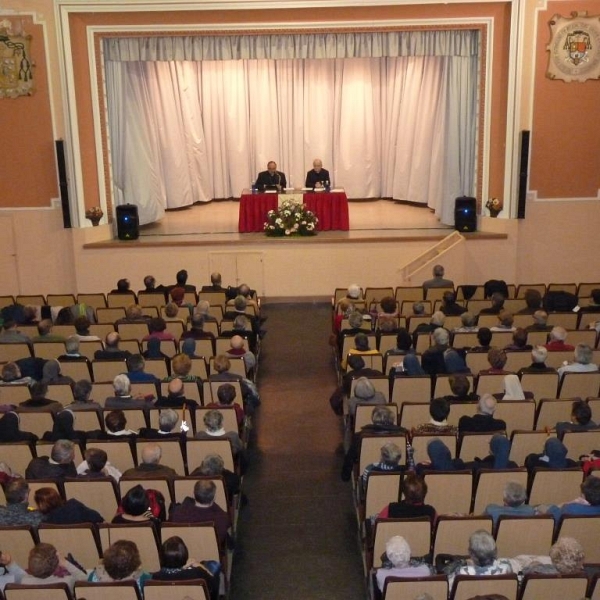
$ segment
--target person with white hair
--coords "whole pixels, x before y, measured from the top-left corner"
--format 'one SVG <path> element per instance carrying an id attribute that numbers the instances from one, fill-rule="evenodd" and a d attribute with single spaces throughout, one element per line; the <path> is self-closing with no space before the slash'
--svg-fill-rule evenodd
<path id="1" fill-rule="evenodd" d="M 518 375 L 520 376 L 524 373 L 556 373 L 555 369 L 546 365 L 546 361 L 548 356 L 548 350 L 543 346 L 538 345 L 532 348 L 531 353 L 532 362 L 530 365 L 519 370 Z"/>
<path id="2" fill-rule="evenodd" d="M 523 575 L 534 574 L 561 575 L 584 575 L 585 552 L 582 546 L 576 539 L 568 537 L 560 537 L 557 541 L 550 549 L 548 556 L 520 555 L 508 560 L 512 563 L 513 572 L 523 573 Z"/>
<path id="3" fill-rule="evenodd" d="M 305 183 L 305 188 L 329 188 L 331 185 L 331 180 L 329 171 L 323 168 L 322 160 L 317 158 L 313 160 L 313 168 L 307 172 Z"/>
<path id="4" fill-rule="evenodd" d="M 532 332 L 539 331 L 550 332 L 553 327 L 547 324 L 548 317 L 548 313 L 543 310 L 536 310 L 532 315 L 533 320 L 533 324 L 527 326 L 525 329 L 528 332 Z"/>
<path id="5" fill-rule="evenodd" d="M 356 407 L 359 403 L 364 404 L 383 405 L 387 403 L 384 395 L 380 392 L 375 390 L 373 383 L 366 377 L 359 377 L 355 384 L 353 393 L 348 402 L 348 410 L 350 415 L 354 416 L 356 412 Z"/>
<path id="6" fill-rule="evenodd" d="M 411 558 L 411 549 L 405 538 L 401 536 L 394 536 L 386 541 L 385 550 L 385 556 L 382 567 L 377 569 L 376 576 L 377 585 L 380 591 L 383 591 L 386 579 L 390 577 L 426 577 L 433 574 L 432 567 L 426 563 L 415 560 Z"/>
<path id="7" fill-rule="evenodd" d="M 536 514 L 535 507 L 527 504 L 527 493 L 525 487 L 520 483 L 513 481 L 509 481 L 504 485 L 503 496 L 503 504 L 490 504 L 485 507 L 484 514 L 491 516 L 494 522 L 494 526 L 496 525 L 500 516 L 532 516 Z"/>
<path id="8" fill-rule="evenodd" d="M 154 399 L 147 399 L 143 396 L 133 397 L 131 393 L 131 383 L 128 376 L 124 374 L 118 374 L 113 380 L 113 387 L 115 395 L 107 398 L 104 405 L 105 409 L 110 409 L 143 408 L 151 406 Z"/>
<path id="9" fill-rule="evenodd" d="M 366 486 L 370 473 L 375 472 L 401 472 L 405 470 L 405 467 L 399 464 L 402 457 L 401 449 L 394 442 L 387 442 L 380 447 L 380 458 L 377 462 L 368 464 L 363 471 L 361 476 L 362 478 L 363 486 Z"/>
<path id="10" fill-rule="evenodd" d="M 363 303 L 362 291 L 361 287 L 357 283 L 353 283 L 348 286 L 347 291 L 345 296 L 339 299 L 336 305 L 336 313 L 339 312 L 339 307 L 342 302 L 344 302 L 354 308 L 357 303 L 363 306 L 364 302 Z"/>
<path id="11" fill-rule="evenodd" d="M 572 351 L 575 349 L 574 346 L 565 343 L 567 336 L 567 332 L 565 328 L 558 326 L 554 326 L 550 332 L 549 337 L 549 341 L 545 346 L 548 351 Z"/>
<path id="12" fill-rule="evenodd" d="M 496 408 L 497 402 L 495 398 L 490 394 L 484 394 L 479 398 L 478 411 L 474 416 L 463 415 L 459 420 L 458 427 L 460 434 L 467 432 L 483 432 L 506 431 L 506 423 L 504 420 L 496 419 L 493 417 Z"/>
<path id="13" fill-rule="evenodd" d="M 421 359 L 421 367 L 427 374 L 432 375 L 447 373 L 445 354 L 449 347 L 449 334 L 447 330 L 442 327 L 437 327 L 432 334 L 432 339 L 433 345 L 423 352 Z"/>
<path id="14" fill-rule="evenodd" d="M 413 347 L 417 345 L 418 336 L 424 334 L 430 334 L 438 328 L 443 328 L 445 323 L 446 315 L 441 311 L 437 311 L 432 314 L 431 319 L 429 323 L 419 323 L 412 333 L 413 339 Z"/>
<path id="15" fill-rule="evenodd" d="M 143 447 L 140 462 L 138 466 L 126 470 L 123 474 L 123 478 L 134 478 L 132 479 L 146 478 L 167 477 L 172 478 L 177 476 L 176 470 L 168 466 L 160 464 L 162 456 L 162 447 L 157 443 L 148 443 Z"/>
<path id="16" fill-rule="evenodd" d="M 424 281 L 422 285 L 423 289 L 427 290 L 431 288 L 454 288 L 454 281 L 444 278 L 445 272 L 444 266 L 440 264 L 436 264 L 433 268 L 432 272 L 433 278 Z"/>
<path id="17" fill-rule="evenodd" d="M 498 559 L 496 543 L 491 534 L 484 530 L 477 530 L 470 536 L 468 549 L 469 557 L 465 564 L 457 565 L 458 569 L 449 574 L 449 589 L 452 589 L 453 582 L 456 575 L 467 575 L 486 576 L 506 574 L 512 573 L 512 565 L 508 559 Z"/>
<path id="18" fill-rule="evenodd" d="M 595 372 L 599 370 L 599 366 L 593 363 L 593 349 L 587 344 L 580 343 L 575 347 L 574 354 L 574 362 L 565 365 L 559 368 L 558 372 L 561 379 L 565 373 L 572 372 L 578 373 Z"/>

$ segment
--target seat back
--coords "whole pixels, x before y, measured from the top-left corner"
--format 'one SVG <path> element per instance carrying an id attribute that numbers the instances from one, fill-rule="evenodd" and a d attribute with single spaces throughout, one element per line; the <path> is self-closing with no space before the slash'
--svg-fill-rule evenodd
<path id="1" fill-rule="evenodd" d="M 140 341 L 149 334 L 148 322 L 141 322 L 139 323 L 119 323 L 117 326 L 117 330 L 119 334 L 122 339 L 134 339 Z"/>
<path id="2" fill-rule="evenodd" d="M 158 540 L 157 532 L 154 525 L 149 522 L 140 522 L 142 523 L 122 524 L 100 524 L 98 529 L 104 529 L 108 534 L 108 540 L 111 545 L 118 540 L 126 540 L 133 541 L 137 546 L 140 552 L 141 563 L 146 571 L 151 572 L 159 570 L 160 566 Z"/>
<path id="3" fill-rule="evenodd" d="M 422 286 L 409 286 L 405 287 L 401 286 L 396 288 L 395 292 L 395 296 L 396 300 L 400 303 L 407 301 L 410 301 L 411 303 L 424 300 L 424 291 Z"/>
<path id="4" fill-rule="evenodd" d="M 565 372 L 562 377 L 559 389 L 559 398 L 568 398 L 579 397 L 583 398 L 590 397 L 598 397 L 600 388 L 600 372 L 577 373 L 569 372 Z"/>
<path id="5" fill-rule="evenodd" d="M 470 369 L 472 373 L 476 374 L 485 369 L 488 369 L 490 366 L 487 357 L 487 352 L 467 352 L 465 360 L 467 367 Z M 461 347 L 457 345 L 455 340 L 454 347 Z M 479 343 L 475 338 L 475 346 Z M 472 335 L 470 334 L 464 334 L 467 335 Z M 471 388 L 473 391 L 474 387 Z"/>
<path id="6" fill-rule="evenodd" d="M 127 373 L 127 368 L 125 360 L 95 360 L 91 363 L 94 382 L 112 382 L 116 376 L 122 373 Z"/>
<path id="7" fill-rule="evenodd" d="M 90 570 L 96 567 L 100 559 L 99 546 L 99 541 L 94 526 L 88 523 L 65 525 L 55 525 L 42 523 L 38 529 L 38 534 L 40 542 L 52 544 L 62 556 L 66 556 L 71 552 L 77 562 L 85 568 Z"/>
<path id="8" fill-rule="evenodd" d="M 64 342 L 58 341 L 40 341 L 32 343 L 33 356 L 47 360 L 56 358 L 65 353 L 65 347 Z"/>
<path id="9" fill-rule="evenodd" d="M 435 507 L 438 514 L 445 514 L 454 513 L 467 514 L 470 512 L 472 489 L 472 471 L 441 472 L 436 472 L 430 471 L 425 473 L 425 480 L 428 486 L 427 503 Z M 448 490 L 453 490 L 452 494 L 448 494 Z"/>
<path id="10" fill-rule="evenodd" d="M 540 430 L 547 428 L 554 428 L 558 422 L 567 422 L 571 419 L 572 403 L 573 399 L 553 399 L 543 398 L 538 405 L 535 429 Z"/>
<path id="11" fill-rule="evenodd" d="M 379 513 L 385 507 L 392 502 L 398 502 L 400 494 L 401 473 L 389 472 L 371 472 L 367 480 L 364 504 L 364 516 L 368 518 Z"/>
<path id="12" fill-rule="evenodd" d="M 114 324 L 118 320 L 126 317 L 125 307 L 118 307 L 102 308 L 100 307 L 96 309 L 96 316 L 98 324 Z"/>
<path id="13" fill-rule="evenodd" d="M 585 598 L 588 584 L 588 580 L 586 575 L 559 575 L 537 574 L 526 574 L 523 580 L 520 600 L 536 600 L 544 598 L 555 598 L 574 599 Z"/>
<path id="14" fill-rule="evenodd" d="M 515 462 L 518 466 L 523 466 L 528 455 L 534 453 L 540 453 L 543 449 L 546 439 L 550 436 L 544 431 L 513 431 L 511 438 L 510 460 Z"/>
<path id="15" fill-rule="evenodd" d="M 591 450 L 600 448 L 600 429 L 594 429 L 596 430 L 582 431 L 566 431 L 563 437 L 563 442 L 568 449 L 568 458 L 578 461 L 580 456 L 589 454 Z"/>
<path id="16" fill-rule="evenodd" d="M 419 376 L 399 377 L 395 378 L 393 382 L 391 402 L 399 405 L 405 402 L 415 402 L 428 403 L 431 399 L 431 377 L 428 375 L 424 376 Z"/>
<path id="17" fill-rule="evenodd" d="M 558 527 L 558 532 L 556 539 L 563 537 L 570 537 L 575 539 L 583 546 L 585 558 L 585 563 L 596 565 L 600 564 L 600 544 L 598 544 L 598 533 L 600 525 L 600 516 L 566 515 L 562 517 Z"/>
<path id="18" fill-rule="evenodd" d="M 34 432 L 40 439 L 46 431 L 52 431 L 54 421 L 52 413 L 47 411 L 43 412 L 28 411 L 19 413 L 19 428 L 23 431 Z"/>
<path id="19" fill-rule="evenodd" d="M 65 376 L 70 377 L 76 381 L 83 379 L 90 381 L 92 378 L 90 361 L 60 361 L 61 373 Z"/>
<path id="20" fill-rule="evenodd" d="M 14 343 L 4 343 L 0 344 L 0 362 L 2 363 L 11 362 L 31 356 L 31 348 L 29 344 L 25 342 L 18 342 Z"/>
<path id="21" fill-rule="evenodd" d="M 141 600 L 141 595 L 135 581 L 127 581 L 105 582 L 88 582 L 79 581 L 75 583 L 74 593 L 77 600 L 104 600 L 108 597 L 118 598 L 118 600 Z"/>
<path id="22" fill-rule="evenodd" d="M 375 524 L 373 550 L 373 557 L 372 566 L 375 568 L 381 567 L 381 557 L 385 550 L 385 544 L 392 536 L 403 536 L 408 543 L 411 549 L 411 555 L 421 557 L 430 554 L 431 536 L 431 521 L 427 517 L 415 519 L 378 519 Z"/>
<path id="23" fill-rule="evenodd" d="M 204 580 L 168 581 L 148 580 L 144 586 L 144 600 L 173 600 L 177 598 L 184 598 L 187 600 L 210 600 L 210 593 Z"/>
<path id="24" fill-rule="evenodd" d="M 487 432 L 485 433 L 466 433 L 461 435 L 458 455 L 463 461 L 467 462 L 475 460 L 475 458 L 483 458 L 489 455 L 489 445 L 492 438 L 497 432 Z"/>
<path id="25" fill-rule="evenodd" d="M 388 577 L 385 582 L 383 593 L 383 600 L 403 600 L 409 598 L 416 598 L 428 594 L 432 600 L 447 600 L 448 594 L 448 582 L 446 577 L 441 575 L 424 578 L 408 578 Z"/>
<path id="26" fill-rule="evenodd" d="M 118 490 L 115 482 L 111 477 L 101 478 L 88 478 L 84 477 L 75 479 L 66 479 L 63 484 L 66 499 L 75 498 L 90 508 L 94 509 L 103 516 L 105 520 L 110 520 L 116 513 L 119 501 L 118 494 Z"/>
<path id="27" fill-rule="evenodd" d="M 102 308 L 107 306 L 106 299 L 104 293 L 81 293 L 77 295 L 77 304 L 85 304 L 95 309 Z"/>
<path id="28" fill-rule="evenodd" d="M 532 361 L 531 358 L 531 353 L 528 351 L 513 351 L 506 351 L 507 361 L 505 367 L 506 371 L 517 372 L 521 369 L 529 367 Z"/>
<path id="29" fill-rule="evenodd" d="M 433 556 L 444 554 L 461 555 L 465 553 L 465 549 L 469 547 L 469 538 L 474 531 L 481 530 L 485 530 L 492 535 L 493 523 L 492 518 L 488 516 L 440 516 L 437 521 L 434 535 L 433 548 Z"/>
<path id="30" fill-rule="evenodd" d="M 521 383 L 523 390 L 529 391 L 533 393 L 535 399 L 539 400 L 543 398 L 547 398 L 552 399 L 557 397 L 559 376 L 558 378 L 558 373 L 523 373 L 521 377 Z"/>
<path id="31" fill-rule="evenodd" d="M 26 442 L 19 442 L 17 443 L 4 443 L 0 444 L 0 456 L 2 457 L 2 461 L 9 465 L 14 472 L 24 475 L 28 465 L 34 456 L 34 446 Z"/>
<path id="32" fill-rule="evenodd" d="M 430 402 L 403 402 L 401 406 L 400 420 L 399 424 L 403 427 L 409 430 L 419 425 L 419 424 L 428 423 L 431 418 L 429 411 L 430 407 Z"/>
<path id="33" fill-rule="evenodd" d="M 493 394 L 504 393 L 504 379 L 505 375 L 501 374 L 490 374 L 484 373 L 478 375 L 477 380 L 476 391 L 479 396 L 488 393 Z"/>
<path id="34" fill-rule="evenodd" d="M 506 421 L 506 431 L 508 436 L 515 430 L 530 430 L 534 429 L 536 405 L 534 400 L 525 400 L 523 401 L 504 401 L 498 402 L 494 416 L 495 418 Z"/>
<path id="35" fill-rule="evenodd" d="M 517 600 L 518 586 L 518 582 L 517 575 L 513 574 L 506 575 L 482 576 L 459 575 L 454 578 L 453 588 L 450 593 L 449 600 L 468 600 L 476 596 L 483 596 L 495 594 L 506 597 L 509 600 Z"/>
<path id="36" fill-rule="evenodd" d="M 517 469 L 483 469 L 479 471 L 476 480 L 476 487 L 473 511 L 474 515 L 479 515 L 483 513 L 486 507 L 490 504 L 501 504 L 503 500 L 503 494 L 506 483 L 511 482 L 518 482 L 527 490 L 528 473 L 524 467 Z"/>
<path id="37" fill-rule="evenodd" d="M 371 306 L 371 303 L 379 303 L 383 298 L 388 297 L 394 297 L 394 291 L 392 287 L 366 287 L 364 291 L 364 297 L 367 308 Z"/>
<path id="38" fill-rule="evenodd" d="M 51 399 L 59 402 L 64 405 L 70 404 L 74 400 L 73 395 L 72 386 L 68 383 L 52 383 L 48 385 L 48 390 L 47 397 Z"/>
<path id="39" fill-rule="evenodd" d="M 66 583 L 59 583 L 40 585 L 24 585 L 8 583 L 4 591 L 4 598 L 7 600 L 72 600 L 72 596 L 69 588 Z"/>
<path id="40" fill-rule="evenodd" d="M 543 469 L 536 469 L 533 478 L 529 495 L 529 504 L 533 505 L 544 504 L 555 504 L 559 505 L 572 500 L 580 495 L 580 486 L 583 480 L 583 474 L 580 468 L 576 468 L 555 470 Z"/>
<path id="41" fill-rule="evenodd" d="M 143 291 L 138 294 L 138 304 L 143 307 L 154 307 L 159 308 L 165 305 L 165 297 L 163 292 L 143 292 Z"/>
<path id="42" fill-rule="evenodd" d="M 499 557 L 513 557 L 523 554 L 527 554 L 540 556 L 547 555 L 552 543 L 554 527 L 554 520 L 551 515 L 544 515 L 525 517 L 499 516 L 496 532 L 496 544 Z"/>
<path id="43" fill-rule="evenodd" d="M 0 526 L 0 534 L 4 545 L 9 538 L 10 540 L 10 553 L 15 563 L 22 565 L 27 565 L 30 551 L 37 541 L 34 531 L 30 526 Z"/>

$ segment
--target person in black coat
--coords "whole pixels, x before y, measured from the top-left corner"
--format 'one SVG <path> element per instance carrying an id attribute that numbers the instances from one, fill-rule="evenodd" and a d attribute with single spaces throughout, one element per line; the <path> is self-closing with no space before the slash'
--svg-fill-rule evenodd
<path id="1" fill-rule="evenodd" d="M 85 523 L 99 523 L 104 522 L 104 518 L 96 511 L 86 506 L 81 502 L 74 498 L 64 501 L 55 489 L 50 487 L 43 487 L 35 491 L 34 499 L 38 510 L 44 515 L 43 522 L 52 524 L 67 525 Z"/>
<path id="2" fill-rule="evenodd" d="M 259 173 L 255 185 L 260 191 L 264 191 L 266 189 L 271 189 L 276 188 L 279 192 L 287 187 L 287 182 L 285 174 L 282 172 L 277 170 L 277 163 L 274 161 L 269 161 L 267 165 L 267 170 Z"/>
<path id="3" fill-rule="evenodd" d="M 21 431 L 19 427 L 19 415 L 15 412 L 10 411 L 4 414 L 0 419 L 0 443 L 23 442 L 35 442 L 38 440 L 38 436 L 30 432 Z"/>
<path id="4" fill-rule="evenodd" d="M 462 416 L 459 420 L 458 426 L 459 434 L 470 432 L 483 432 L 506 431 L 506 422 L 502 420 L 493 418 L 497 403 L 496 399 L 490 394 L 483 394 L 479 400 L 478 413 L 473 416 Z"/>
<path id="5" fill-rule="evenodd" d="M 321 159 L 315 159 L 313 162 L 313 169 L 307 172 L 305 183 L 305 187 L 310 188 L 330 188 L 331 182 L 329 171 L 323 168 Z"/>

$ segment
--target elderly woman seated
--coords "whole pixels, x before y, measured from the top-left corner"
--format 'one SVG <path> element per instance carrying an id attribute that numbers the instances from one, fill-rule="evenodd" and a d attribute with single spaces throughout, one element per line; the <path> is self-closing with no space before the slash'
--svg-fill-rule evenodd
<path id="1" fill-rule="evenodd" d="M 372 382 L 367 377 L 360 377 L 355 383 L 353 395 L 348 402 L 348 410 L 350 415 L 354 416 L 356 412 L 356 407 L 358 403 L 377 404 L 386 404 L 387 402 L 385 396 L 380 392 L 375 390 Z"/>
<path id="2" fill-rule="evenodd" d="M 29 555 L 27 573 L 22 576 L 21 583 L 25 585 L 42 585 L 60 583 L 66 583 L 72 591 L 76 581 L 85 580 L 86 574 L 65 559 L 60 557 L 56 549 L 53 545 L 46 543 L 39 543 L 30 550 Z"/>
<path id="3" fill-rule="evenodd" d="M 141 569 L 141 560 L 139 551 L 137 546 L 134 542 L 125 540 L 118 540 L 111 545 L 108 549 L 104 550 L 102 564 L 96 567 L 89 575 L 88 581 L 95 582 L 135 581 L 141 591 L 145 582 L 152 576 Z"/>
<path id="4" fill-rule="evenodd" d="M 380 458 L 378 462 L 368 464 L 365 468 L 361 476 L 362 478 L 363 486 L 366 486 L 369 475 L 373 472 L 401 472 L 405 470 L 405 467 L 399 464 L 402 457 L 402 453 L 398 445 L 392 442 L 387 442 L 381 446 L 380 453 Z"/>
<path id="5" fill-rule="evenodd" d="M 398 502 L 393 502 L 383 508 L 377 516 L 377 518 L 410 518 L 429 517 L 433 524 L 436 518 L 436 511 L 434 507 L 425 503 L 425 499 L 428 490 L 426 482 L 420 477 L 412 473 L 408 473 L 402 481 L 401 489 L 402 491 L 402 500 Z"/>
<path id="6" fill-rule="evenodd" d="M 379 590 L 383 591 L 386 579 L 390 577 L 426 577 L 433 574 L 432 567 L 426 563 L 418 560 L 411 559 L 411 549 L 407 541 L 401 536 L 394 536 L 386 542 L 385 549 L 385 555 L 383 558 L 383 566 L 376 571 L 376 579 Z"/>
<path id="7" fill-rule="evenodd" d="M 507 559 L 498 559 L 496 543 L 491 534 L 484 530 L 477 530 L 470 536 L 468 549 L 469 557 L 468 561 L 456 561 L 454 568 L 448 576 L 450 589 L 452 589 L 453 582 L 456 575 L 473 575 L 482 576 L 508 574 L 513 572 L 511 562 Z"/>
<path id="8" fill-rule="evenodd" d="M 564 575 L 573 575 L 584 574 L 584 568 L 585 556 L 583 548 L 579 542 L 573 538 L 567 537 L 562 537 L 550 548 L 549 556 L 542 556 L 520 555 L 510 559 L 512 566 L 514 572 L 522 573 L 525 575 L 533 573 L 537 574 Z"/>

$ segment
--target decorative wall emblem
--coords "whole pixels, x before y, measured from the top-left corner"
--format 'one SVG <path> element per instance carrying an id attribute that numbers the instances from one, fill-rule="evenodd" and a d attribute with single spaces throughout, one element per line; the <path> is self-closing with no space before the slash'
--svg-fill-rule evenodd
<path id="1" fill-rule="evenodd" d="M 546 46 L 550 54 L 547 77 L 554 79 L 583 82 L 589 79 L 600 79 L 600 16 L 588 17 L 586 12 L 581 13 L 573 12 L 569 18 L 555 15 L 549 23 L 551 32 L 551 42 Z"/>
<path id="2" fill-rule="evenodd" d="M 24 95 L 31 95 L 33 91 L 32 66 L 30 51 L 30 47 L 32 36 L 23 32 L 13 33 L 12 24 L 9 20 L 2 20 L 0 24 L 0 98 L 13 98 Z"/>

